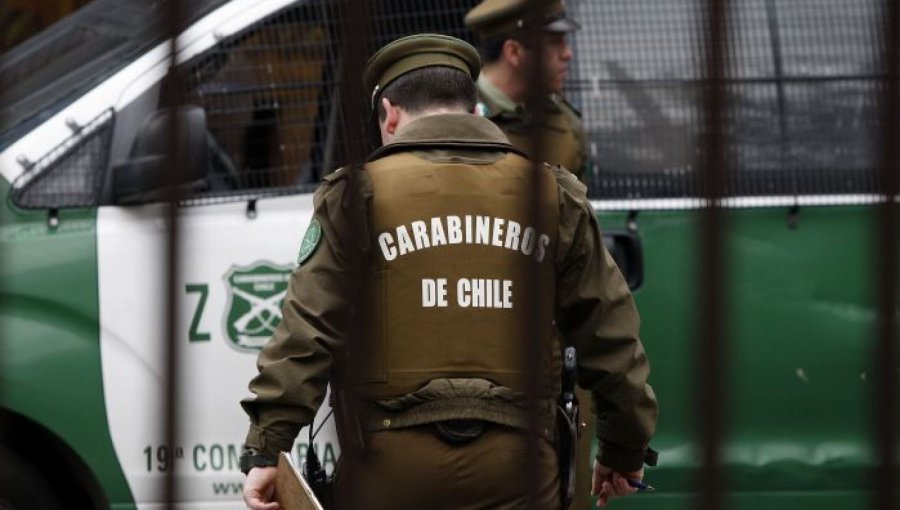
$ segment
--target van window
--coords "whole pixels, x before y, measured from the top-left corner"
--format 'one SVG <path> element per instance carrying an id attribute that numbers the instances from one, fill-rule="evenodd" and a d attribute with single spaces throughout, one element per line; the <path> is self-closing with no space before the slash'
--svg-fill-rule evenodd
<path id="1" fill-rule="evenodd" d="M 726 134 L 729 164 L 734 171 L 727 193 L 738 196 L 872 193 L 875 189 L 874 124 L 878 82 L 877 45 L 870 39 L 878 28 L 880 8 L 877 1 L 826 0 L 781 2 L 734 2 L 730 6 L 731 44 L 727 73 L 729 97 Z M 581 104 L 598 171 L 593 178 L 596 198 L 637 198 L 697 196 L 694 167 L 703 141 L 703 62 L 698 62 L 701 47 L 697 37 L 704 32 L 700 3 L 689 0 L 653 0 L 637 3 L 627 0 L 575 2 L 575 16 L 583 21 L 575 40 L 573 99 Z"/>
<path id="2" fill-rule="evenodd" d="M 348 129 L 340 124 L 339 112 L 341 69 L 339 32 L 342 27 L 340 3 L 332 0 L 314 0 L 295 4 L 222 41 L 213 48 L 182 64 L 179 70 L 188 79 L 181 101 L 202 106 L 206 112 L 212 143 L 212 170 L 206 187 L 194 191 L 188 204 L 313 190 L 323 175 L 346 163 L 345 146 Z M 423 11 L 421 3 L 408 0 L 379 1 L 373 6 L 374 18 L 367 45 L 370 52 L 398 37 L 420 32 L 439 32 L 473 40 L 461 23 L 465 14 L 478 0 L 429 2 L 428 9 Z"/>
<path id="3" fill-rule="evenodd" d="M 729 79 L 728 156 L 733 173 L 727 193 L 738 196 L 837 194 L 866 193 L 874 191 L 873 120 L 875 116 L 876 49 L 870 38 L 878 22 L 879 4 L 874 0 L 852 2 L 829 0 L 814 2 L 743 2 L 732 6 L 730 16 L 738 30 L 732 36 Z M 696 197 L 695 165 L 702 145 L 702 65 L 699 58 L 700 6 L 689 0 L 649 0 L 654 6 L 622 0 L 598 2 L 579 0 L 566 3 L 583 28 L 571 38 L 575 54 L 566 96 L 583 114 L 595 168 L 591 185 L 593 198 Z M 220 167 L 196 198 L 232 196 L 265 190 L 270 193 L 310 188 L 326 173 L 340 165 L 345 128 L 338 123 L 340 14 L 337 2 L 317 0 L 286 8 L 184 64 L 188 78 L 187 101 L 205 107 L 218 154 L 213 163 Z M 402 35 L 431 30 L 475 40 L 461 25 L 464 14 L 476 2 L 436 2 L 425 12 L 404 0 L 376 2 L 371 48 Z"/>
<path id="4" fill-rule="evenodd" d="M 61 144 L 49 152 L 38 161 L 31 164 L 13 184 L 11 199 L 16 206 L 26 209 L 52 209 L 95 206 L 99 205 L 100 194 L 107 168 L 114 123 L 114 114 L 111 109 L 105 111 L 87 125 L 80 128 Z"/>

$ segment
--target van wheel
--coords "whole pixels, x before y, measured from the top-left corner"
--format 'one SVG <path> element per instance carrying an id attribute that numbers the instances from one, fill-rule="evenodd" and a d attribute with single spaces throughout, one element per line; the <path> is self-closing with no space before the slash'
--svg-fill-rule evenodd
<path id="1" fill-rule="evenodd" d="M 24 510 L 28 509 L 41 510 L 59 510 L 63 509 L 54 489 L 40 471 L 38 470 L 25 459 L 7 448 L 0 446 L 0 510 Z"/>

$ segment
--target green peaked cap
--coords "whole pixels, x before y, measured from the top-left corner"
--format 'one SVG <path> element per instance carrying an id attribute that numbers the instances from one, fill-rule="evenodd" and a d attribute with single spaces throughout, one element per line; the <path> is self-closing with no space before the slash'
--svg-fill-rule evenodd
<path id="1" fill-rule="evenodd" d="M 466 14 L 464 21 L 466 26 L 483 39 L 510 34 L 531 28 L 545 31 L 566 33 L 577 30 L 581 27 L 577 22 L 566 14 L 564 0 L 540 0 L 536 5 L 534 0 L 484 0 Z M 537 19 L 528 19 L 536 14 L 540 15 Z"/>
<path id="2" fill-rule="evenodd" d="M 363 74 L 364 87 L 370 94 L 369 103 L 372 107 L 379 91 L 401 76 L 412 71 L 429 66 L 440 66 L 456 68 L 470 76 L 473 80 L 477 79 L 481 66 L 480 56 L 474 47 L 460 39 L 442 34 L 418 34 L 397 39 L 378 50 L 367 62 Z"/>

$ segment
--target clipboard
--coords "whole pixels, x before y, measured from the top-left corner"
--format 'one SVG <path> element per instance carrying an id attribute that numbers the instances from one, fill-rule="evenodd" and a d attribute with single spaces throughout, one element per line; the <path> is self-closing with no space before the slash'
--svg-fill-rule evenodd
<path id="1" fill-rule="evenodd" d="M 279 503 L 281 510 L 324 510 L 300 472 L 295 466 L 287 453 L 281 452 L 278 459 L 275 486 L 274 500 Z"/>

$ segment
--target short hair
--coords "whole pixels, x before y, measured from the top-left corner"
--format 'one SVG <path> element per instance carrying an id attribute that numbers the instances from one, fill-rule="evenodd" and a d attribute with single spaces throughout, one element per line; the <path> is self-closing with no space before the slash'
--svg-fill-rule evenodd
<path id="1" fill-rule="evenodd" d="M 474 110 L 477 100 L 477 91 L 473 80 L 469 75 L 455 68 L 440 66 L 428 66 L 406 73 L 387 85 L 375 100 L 375 105 L 379 122 L 385 120 L 386 114 L 380 100 L 383 96 L 393 104 L 410 113 L 415 114 L 434 107 L 458 107 L 470 112 Z"/>
<path id="2" fill-rule="evenodd" d="M 486 38 L 479 43 L 478 50 L 482 57 L 482 61 L 486 64 L 493 63 L 500 59 L 502 55 L 503 45 L 506 39 L 506 36 L 496 36 L 494 37 Z"/>
<path id="3" fill-rule="evenodd" d="M 503 34 L 482 39 L 479 43 L 478 50 L 484 64 L 490 64 L 496 62 L 501 58 L 504 44 L 507 40 L 511 39 L 518 42 L 527 48 L 527 39 L 519 34 Z"/>

